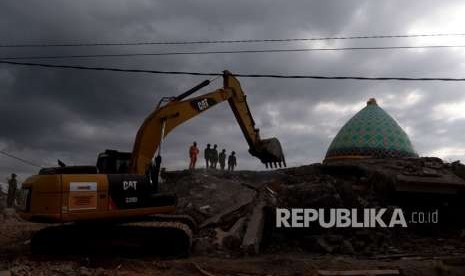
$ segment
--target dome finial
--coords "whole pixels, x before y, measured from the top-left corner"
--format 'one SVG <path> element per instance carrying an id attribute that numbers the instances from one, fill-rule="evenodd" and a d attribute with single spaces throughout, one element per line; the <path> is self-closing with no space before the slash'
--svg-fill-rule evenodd
<path id="1" fill-rule="evenodd" d="M 367 101 L 367 105 L 377 105 L 377 102 L 375 98 L 371 98 Z"/>

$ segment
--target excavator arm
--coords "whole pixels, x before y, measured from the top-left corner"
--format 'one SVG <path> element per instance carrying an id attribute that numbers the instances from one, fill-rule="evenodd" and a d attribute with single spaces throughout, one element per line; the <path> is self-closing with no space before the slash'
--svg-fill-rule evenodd
<path id="1" fill-rule="evenodd" d="M 279 141 L 275 138 L 260 140 L 259 130 L 255 128 L 255 124 L 246 101 L 246 97 L 243 92 L 237 79 L 230 73 L 225 71 L 223 76 L 224 80 L 224 88 L 196 97 L 185 100 L 184 99 L 203 87 L 209 84 L 208 80 L 177 97 L 170 98 L 167 104 L 158 107 L 147 117 L 138 131 L 134 145 L 129 169 L 131 173 L 145 174 L 152 164 L 152 160 L 155 154 L 160 147 L 164 138 L 177 126 L 196 116 L 221 102 L 228 101 L 243 133 L 249 145 L 249 151 L 252 155 L 257 157 L 268 166 L 274 164 L 276 168 L 278 163 L 285 162 L 281 147 Z"/>
<path id="2" fill-rule="evenodd" d="M 233 93 L 232 97 L 228 99 L 229 104 L 244 135 L 249 145 L 249 153 L 258 158 L 268 167 L 276 167 L 279 163 L 279 168 L 283 164 L 286 166 L 285 160 L 280 142 L 277 138 L 261 139 L 259 129 L 255 127 L 255 122 L 251 113 L 247 102 L 245 93 L 244 93 L 238 80 L 228 71 L 224 71 L 224 75 L 223 79 L 224 83 L 224 89 L 230 89 Z"/>

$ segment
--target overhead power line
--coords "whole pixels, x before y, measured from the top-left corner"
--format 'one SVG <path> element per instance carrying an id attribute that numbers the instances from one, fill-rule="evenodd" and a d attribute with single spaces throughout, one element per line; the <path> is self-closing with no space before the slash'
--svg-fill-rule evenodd
<path id="1" fill-rule="evenodd" d="M 354 47 L 332 48 L 314 48 L 292 49 L 272 49 L 250 50 L 239 50 L 217 51 L 196 51 L 174 52 L 139 53 L 129 53 L 107 54 L 90 54 L 82 55 L 38 56 L 30 56 L 2 57 L 0 60 L 41 59 L 56 59 L 79 58 L 96 58 L 119 57 L 153 56 L 163 56 L 186 55 L 197 55 L 220 54 L 236 54 L 259 53 L 273 53 L 296 52 L 326 51 L 338 51 L 361 50 L 383 50 L 406 49 L 427 49 L 450 48 L 465 48 L 465 45 L 428 45 L 426 46 L 392 46 L 370 47 Z"/>
<path id="2" fill-rule="evenodd" d="M 0 48 L 41 47 L 78 47 L 101 46 L 133 46 L 156 45 L 178 45 L 201 44 L 217 44 L 240 43 L 259 43 L 282 42 L 314 41 L 331 40 L 344 40 L 367 39 L 376 39 L 399 38 L 433 37 L 458 36 L 465 36 L 465 33 L 442 33 L 440 34 L 422 34 L 400 35 L 380 35 L 358 36 L 345 36 L 323 37 L 297 38 L 271 39 L 251 39 L 229 40 L 208 40 L 186 41 L 151 41 L 129 42 L 115 42 L 79 43 L 46 43 L 0 44 Z"/>
<path id="3" fill-rule="evenodd" d="M 29 165 L 32 166 L 40 168 L 42 168 L 43 167 L 34 163 L 24 159 L 16 156 L 12 154 L 6 152 L 2 150 L 0 150 L 0 154 L 2 154 L 8 157 L 12 158 Z"/>
<path id="4" fill-rule="evenodd" d="M 269 78 L 292 79 L 323 79 L 327 80 L 331 79 L 336 80 L 361 80 L 384 81 L 390 80 L 407 81 L 465 81 L 465 78 L 430 77 L 376 77 L 354 76 L 333 76 L 311 75 L 289 75 L 267 74 L 233 74 L 237 77 L 248 78 Z M 136 73 L 161 74 L 170 75 L 183 75 L 206 76 L 222 76 L 222 73 L 197 72 L 181 71 L 165 71 L 155 70 L 133 69 L 129 69 L 105 67 L 92 67 L 86 66 L 64 65 L 48 64 L 40 63 L 20 62 L 6 61 L 0 60 L 0 64 L 20 65 L 27 66 L 33 66 L 51 68 L 60 68 L 69 69 L 86 70 L 109 71 L 119 72 Z"/>

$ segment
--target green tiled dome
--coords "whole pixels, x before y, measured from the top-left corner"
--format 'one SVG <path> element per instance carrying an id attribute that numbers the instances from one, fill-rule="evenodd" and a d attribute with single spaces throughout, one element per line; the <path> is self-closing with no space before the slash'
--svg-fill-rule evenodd
<path id="1" fill-rule="evenodd" d="M 342 128 L 331 143 L 326 155 L 325 161 L 337 159 L 366 158 L 387 158 L 410 157 L 418 157 L 417 153 L 415 152 L 408 136 L 390 115 L 378 106 L 375 99 L 371 99 L 367 102 L 367 106 L 360 111 L 349 120 Z"/>

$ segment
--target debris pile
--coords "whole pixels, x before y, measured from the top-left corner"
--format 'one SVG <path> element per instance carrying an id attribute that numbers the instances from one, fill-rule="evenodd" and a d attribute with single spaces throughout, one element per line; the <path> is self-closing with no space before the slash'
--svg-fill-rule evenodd
<path id="1" fill-rule="evenodd" d="M 276 208 L 386 208 L 388 213 L 395 208 L 408 206 L 412 201 L 391 200 L 390 196 L 395 194 L 394 199 L 399 199 L 398 194 L 406 192 L 411 197 L 415 197 L 417 203 L 423 200 L 419 194 L 431 194 L 435 197 L 442 194 L 460 199 L 460 195 L 465 186 L 465 182 L 456 171 L 463 170 L 463 165 L 456 163 L 448 164 L 437 158 L 405 158 L 407 159 L 362 160 L 355 162 L 340 162 L 328 164 L 316 164 L 294 168 L 263 172 L 246 171 L 234 172 L 225 172 L 213 170 L 179 171 L 166 173 L 161 189 L 165 191 L 175 192 L 179 198 L 179 212 L 188 214 L 195 218 L 199 224 L 199 230 L 194 241 L 194 253 L 202 255 L 233 255 L 292 250 L 300 250 L 318 253 L 355 254 L 371 255 L 376 254 L 396 254 L 402 251 L 400 244 L 412 235 L 411 231 L 385 228 L 359 229 L 349 228 L 326 229 L 319 227 L 299 229 L 284 229 L 275 227 Z M 454 235 L 460 236 L 460 229 L 454 229 Z M 420 203 L 429 204 L 430 200 Z"/>
<path id="2" fill-rule="evenodd" d="M 464 211 L 462 197 L 465 185 L 464 175 L 465 166 L 458 162 L 446 163 L 436 158 L 407 158 L 405 159 L 377 159 L 353 161 L 342 161 L 269 171 L 246 171 L 228 172 L 216 170 L 172 171 L 163 173 L 164 182 L 160 184 L 160 192 L 176 193 L 178 197 L 178 213 L 188 215 L 194 219 L 198 230 L 194 235 L 192 253 L 197 256 L 232 256 L 255 255 L 260 253 L 307 252 L 314 254 L 335 254 L 365 256 L 402 254 L 427 248 L 433 253 L 437 246 L 449 246 L 450 252 L 465 249 L 464 227 L 461 220 L 457 220 L 458 211 L 461 218 Z M 387 214 L 393 213 L 395 209 L 412 210 L 418 207 L 422 210 L 439 209 L 441 224 L 402 228 L 323 228 L 316 222 L 309 227 L 297 228 L 276 227 L 276 208 L 297 208 L 328 209 L 339 208 L 360 210 L 385 208 Z M 4 209 L 0 214 L 0 220 L 13 227 L 21 222 L 12 209 Z M 424 242 L 409 243 L 414 235 L 424 235 Z M 448 218 L 454 223 L 449 225 L 441 223 Z M 448 210 L 454 210 L 453 215 L 448 214 Z M 28 229 L 25 237 L 31 233 Z"/>
<path id="3" fill-rule="evenodd" d="M 336 161 L 327 164 L 326 171 L 333 175 L 340 175 L 351 171 L 357 175 L 362 175 L 369 178 L 377 192 L 381 193 L 406 192 L 440 194 L 457 194 L 465 189 L 465 180 L 461 178 L 455 173 L 453 168 L 460 168 L 460 163 L 444 163 L 441 159 L 433 157 L 424 157 L 420 158 L 390 159 L 366 159 L 346 161 Z"/>
<path id="4" fill-rule="evenodd" d="M 166 173 L 166 181 L 161 187 L 161 191 L 167 191 L 176 193 L 179 199 L 177 212 L 190 215 L 198 221 L 200 230 L 196 238 L 194 250 L 199 253 L 217 253 L 224 250 L 231 251 L 238 251 L 253 253 L 258 253 L 262 237 L 264 225 L 264 208 L 266 204 L 266 188 L 271 178 L 268 172 L 224 172 L 211 170 L 209 171 L 200 170 L 192 172 L 188 171 Z"/>
<path id="5" fill-rule="evenodd" d="M 0 220 L 7 221 L 22 221 L 18 214 L 16 213 L 15 209 L 11 208 L 7 208 L 3 209 L 0 215 Z"/>
<path id="6" fill-rule="evenodd" d="M 393 208 L 420 203 L 433 204 L 432 199 L 445 195 L 442 200 L 449 200 L 460 187 L 465 175 L 465 166 L 457 162 L 447 164 L 438 159 L 420 158 L 415 159 L 381 160 L 361 160 L 357 162 L 318 164 L 265 172 L 248 171 L 226 172 L 214 170 L 176 171 L 164 173 L 164 182 L 160 187 L 160 192 L 172 192 L 178 194 L 178 213 L 189 215 L 196 220 L 198 230 L 194 236 L 191 258 L 171 260 L 159 259 L 155 248 L 150 248 L 150 257 L 143 254 L 144 258 L 135 258 L 130 254 L 116 252 L 114 248 L 95 244 L 96 250 L 78 254 L 48 255 L 31 254 L 32 239 L 40 230 L 50 229 L 48 224 L 31 223 L 19 220 L 12 209 L 0 210 L 0 275 L 105 275 L 269 275 L 335 275 L 350 274 L 397 275 L 399 270 L 402 275 L 464 275 L 465 259 L 465 226 L 443 225 L 431 231 L 418 232 L 415 228 L 339 228 L 321 228 L 317 224 L 307 228 L 276 228 L 276 208 L 356 208 L 387 208 L 389 213 Z M 437 183 L 436 193 L 426 192 L 433 197 L 423 198 L 418 192 L 401 188 L 409 185 L 417 188 L 425 183 Z M 90 232 L 76 231 L 85 240 L 93 235 L 95 241 L 99 241 L 102 234 L 95 239 L 96 229 Z M 400 201 L 399 193 L 409 194 L 408 201 Z M 402 176 L 415 177 L 414 181 L 404 182 Z M 64 245 L 72 248 L 74 243 L 67 240 Z M 100 226 L 100 233 L 118 235 L 114 232 L 104 232 Z M 462 213 L 454 221 L 464 221 Z M 448 201 L 440 201 L 448 203 L 449 208 L 456 208 Z M 461 200 L 460 193 L 454 195 Z M 257 254 L 254 258 L 245 257 Z M 441 212 L 440 221 L 444 218 Z"/>
<path id="7" fill-rule="evenodd" d="M 7 194 L 3 192 L 1 188 L 0 189 L 0 210 L 4 210 L 2 209 L 6 208 Z"/>
<path id="8" fill-rule="evenodd" d="M 465 165 L 460 163 L 459 161 L 451 162 L 449 166 L 454 173 L 456 175 L 461 178 L 465 180 Z"/>

